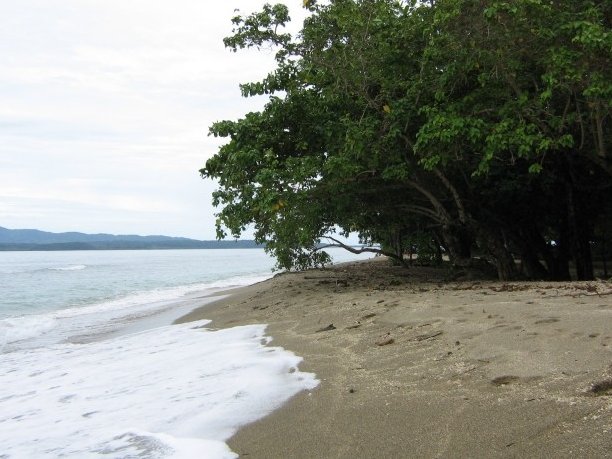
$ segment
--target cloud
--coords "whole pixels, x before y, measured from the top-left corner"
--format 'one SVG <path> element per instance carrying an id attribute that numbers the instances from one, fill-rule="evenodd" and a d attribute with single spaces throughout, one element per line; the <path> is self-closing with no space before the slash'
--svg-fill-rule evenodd
<path id="1" fill-rule="evenodd" d="M 222 38 L 230 33 L 234 8 L 252 12 L 266 2 L 250 0 L 218 1 L 185 0 L 153 2 L 142 0 L 111 1 L 89 0 L 22 0 L 3 4 L 3 26 L 0 30 L 0 55 L 4 56 L 0 76 L 0 226 L 114 232 L 162 233 L 210 239 L 214 237 L 214 218 L 209 196 L 215 184 L 200 180 L 198 170 L 218 147 L 221 141 L 207 136 L 208 127 L 214 120 L 235 118 L 262 106 L 263 99 L 247 100 L 240 98 L 238 83 L 260 79 L 272 68 L 272 52 L 231 53 L 223 48 Z M 286 2 L 299 13 L 300 0 Z"/>

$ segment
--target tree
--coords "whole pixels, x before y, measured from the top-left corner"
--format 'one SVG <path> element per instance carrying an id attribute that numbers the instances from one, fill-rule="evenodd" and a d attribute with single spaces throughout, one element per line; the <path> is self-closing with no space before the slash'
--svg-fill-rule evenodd
<path id="1" fill-rule="evenodd" d="M 401 260 L 410 240 L 426 238 L 443 247 L 455 265 L 470 265 L 474 251 L 495 264 L 501 280 L 519 276 L 515 258 L 522 260 L 523 275 L 533 278 L 568 278 L 570 257 L 574 260 L 579 279 L 593 276 L 590 247 L 595 222 L 603 212 L 596 200 L 610 195 L 610 84 L 607 80 L 612 37 L 609 31 L 610 6 L 588 2 L 493 1 L 439 0 L 430 4 L 385 0 L 343 0 L 305 6 L 311 11 L 297 39 L 278 31 L 289 19 L 286 6 L 266 6 L 262 12 L 234 19 L 235 33 L 225 41 L 232 50 L 266 44 L 277 46 L 277 68 L 261 82 L 242 84 L 242 95 L 269 94 L 269 102 L 261 112 L 247 114 L 242 120 L 215 122 L 210 133 L 230 139 L 201 171 L 203 176 L 220 180 L 213 202 L 222 207 L 217 225 L 220 238 L 226 228 L 235 236 L 253 223 L 257 242 L 265 242 L 282 268 L 303 268 L 328 261 L 318 242 L 335 231 L 359 233 L 365 243 L 380 243 L 385 253 Z"/>

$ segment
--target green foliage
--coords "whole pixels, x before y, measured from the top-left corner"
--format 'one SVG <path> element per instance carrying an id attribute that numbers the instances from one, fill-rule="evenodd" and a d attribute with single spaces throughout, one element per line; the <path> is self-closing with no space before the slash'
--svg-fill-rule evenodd
<path id="1" fill-rule="evenodd" d="M 221 208 L 217 227 L 220 238 L 227 232 L 236 237 L 252 224 L 258 242 L 266 242 L 281 268 L 303 268 L 327 262 L 326 254 L 318 249 L 319 239 L 333 231 L 358 232 L 364 241 L 380 244 L 400 259 L 409 240 L 439 241 L 453 261 L 460 263 L 474 247 L 496 264 L 501 278 L 514 276 L 513 256 L 529 261 L 533 277 L 563 277 L 570 257 L 583 268 L 578 276 L 589 277 L 588 239 L 602 211 L 593 201 L 609 195 L 612 170 L 609 150 L 612 85 L 610 81 L 611 8 L 606 2 L 579 2 L 438 0 L 430 3 L 392 0 L 340 0 L 331 2 L 304 2 L 309 14 L 297 38 L 281 32 L 289 18 L 286 6 L 266 5 L 261 12 L 233 19 L 234 34 L 224 42 L 231 49 L 274 47 L 278 66 L 264 80 L 241 85 L 242 96 L 269 95 L 265 109 L 235 121 L 221 121 L 211 125 L 210 134 L 229 140 L 201 171 L 202 176 L 220 181 L 212 202 Z"/>

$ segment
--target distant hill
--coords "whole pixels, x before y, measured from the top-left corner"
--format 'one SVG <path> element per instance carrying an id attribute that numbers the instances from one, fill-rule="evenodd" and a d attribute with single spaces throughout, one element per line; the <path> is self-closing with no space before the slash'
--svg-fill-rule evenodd
<path id="1" fill-rule="evenodd" d="M 39 250 L 43 251 L 62 250 L 132 250 L 171 249 L 215 249 L 238 248 L 262 248 L 252 240 L 224 241 L 203 241 L 187 238 L 156 235 L 151 236 L 98 234 L 88 234 L 77 232 L 54 233 L 31 229 L 8 229 L 0 226 L 0 251 L 30 251 Z"/>

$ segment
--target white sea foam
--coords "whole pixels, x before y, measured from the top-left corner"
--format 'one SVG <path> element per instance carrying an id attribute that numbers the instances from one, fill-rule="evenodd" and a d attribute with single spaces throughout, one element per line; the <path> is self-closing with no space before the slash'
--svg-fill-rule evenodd
<path id="1" fill-rule="evenodd" d="M 0 320 L 0 351 L 5 344 L 23 340 L 44 334 L 55 327 L 56 323 L 55 319 L 49 315 L 33 315 L 31 316 L 17 317 Z"/>
<path id="2" fill-rule="evenodd" d="M 242 425 L 264 416 L 299 391 L 314 388 L 318 383 L 313 374 L 300 372 L 297 368 L 300 358 L 281 348 L 268 346 L 263 324 L 212 331 L 203 328 L 207 321 L 186 324 L 167 326 L 117 338 L 83 344 L 58 344 L 45 348 L 18 350 L 0 356 L 0 427 L 0 441 L 3 457 L 18 458 L 25 457 L 52 458 L 64 456 L 71 457 L 223 458 L 236 457 L 224 442 Z"/>
<path id="3" fill-rule="evenodd" d="M 145 309 L 155 309 L 155 305 L 168 301 L 177 300 L 196 293 L 204 294 L 208 294 L 214 291 L 229 288 L 244 286 L 267 279 L 270 275 L 265 276 L 236 277 L 213 282 L 203 283 L 160 289 L 156 289 L 132 294 L 116 299 L 95 303 L 91 305 L 72 308 L 63 309 L 56 311 L 55 317 L 60 318 L 70 318 L 81 315 L 88 315 L 102 312 L 119 311 L 123 313 L 129 312 L 131 314 L 138 312 L 140 306 Z"/>
<path id="4" fill-rule="evenodd" d="M 87 265 L 78 264 L 80 265 L 73 265 L 57 267 L 52 267 L 46 269 L 52 270 L 61 271 L 77 271 L 81 270 L 86 269 Z"/>

